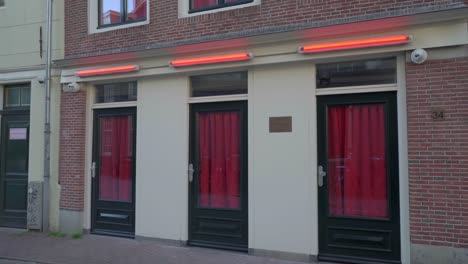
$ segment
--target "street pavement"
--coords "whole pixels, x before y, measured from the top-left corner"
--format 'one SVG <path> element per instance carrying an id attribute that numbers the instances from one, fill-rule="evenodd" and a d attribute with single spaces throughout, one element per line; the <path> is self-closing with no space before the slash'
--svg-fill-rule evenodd
<path id="1" fill-rule="evenodd" d="M 52 237 L 45 233 L 31 232 L 16 229 L 0 228 L 0 264 L 99 264 L 105 263 L 120 264 L 143 264 L 147 263 L 156 264 L 270 264 L 300 264 L 300 262 L 287 261 L 263 257 L 253 256 L 247 254 L 227 251 L 193 247 L 186 247 L 149 240 L 139 240 L 93 235 L 85 235 L 81 238 L 75 239 L 68 237 Z"/>
<path id="2" fill-rule="evenodd" d="M 40 264 L 36 262 L 22 261 L 16 260 L 4 259 L 0 259 L 0 264 Z"/>

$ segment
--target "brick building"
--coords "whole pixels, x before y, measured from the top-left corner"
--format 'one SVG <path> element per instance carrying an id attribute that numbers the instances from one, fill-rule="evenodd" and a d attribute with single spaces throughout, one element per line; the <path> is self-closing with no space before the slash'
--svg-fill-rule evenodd
<path id="1" fill-rule="evenodd" d="M 351 263 L 463 263 L 468 261 L 468 1 L 452 0 L 401 1 L 293 0 L 121 0 L 65 0 L 65 59 L 54 62 L 60 70 L 63 89 L 61 100 L 60 173 L 60 225 L 63 230 L 84 230 L 97 234 L 178 241 L 184 244 L 245 251 L 254 254 L 309 261 L 318 259 Z"/>

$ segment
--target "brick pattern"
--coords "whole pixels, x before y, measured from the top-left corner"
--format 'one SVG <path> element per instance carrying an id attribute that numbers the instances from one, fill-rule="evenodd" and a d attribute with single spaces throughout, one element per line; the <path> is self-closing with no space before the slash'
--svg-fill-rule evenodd
<path id="1" fill-rule="evenodd" d="M 100 53 L 105 54 L 107 50 L 117 51 L 130 47 L 140 46 L 194 39 L 244 31 L 270 28 L 275 26 L 296 25 L 336 20 L 381 13 L 390 13 L 398 10 L 403 11 L 413 8 L 425 8 L 437 6 L 446 6 L 455 4 L 468 5 L 468 0 L 362 0 L 358 1 L 350 0 L 262 0 L 261 5 L 247 7 L 186 18 L 178 19 L 178 0 L 150 0 L 150 24 L 141 26 L 94 34 L 88 34 L 87 6 L 88 0 L 65 0 L 65 57 L 75 57 L 81 54 Z"/>
<path id="2" fill-rule="evenodd" d="M 59 177 L 61 188 L 60 208 L 63 209 L 77 211 L 82 211 L 84 206 L 84 184 L 85 162 L 85 148 L 86 116 L 86 91 L 81 91 L 77 93 L 66 93 L 62 92 L 61 101 L 61 123 L 60 146 L 60 154 Z"/>
<path id="3" fill-rule="evenodd" d="M 429 61 L 421 65 L 407 65 L 408 138 L 409 154 L 410 210 L 411 243 L 464 248 L 468 248 L 468 58 Z M 433 121 L 431 117 L 431 109 L 443 109 L 445 113 L 443 121 Z"/>

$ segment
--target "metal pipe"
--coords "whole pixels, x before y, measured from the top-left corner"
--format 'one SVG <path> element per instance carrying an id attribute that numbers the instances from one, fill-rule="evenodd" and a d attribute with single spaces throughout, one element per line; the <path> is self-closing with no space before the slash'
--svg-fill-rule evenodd
<path id="1" fill-rule="evenodd" d="M 53 6 L 53 0 L 47 0 L 46 31 L 46 61 L 45 82 L 46 86 L 45 105 L 45 112 L 44 135 L 44 180 L 43 191 L 42 232 L 49 232 L 49 207 L 50 185 L 50 136 L 51 132 L 50 125 L 50 115 L 51 109 L 50 105 L 51 89 L 51 74 L 52 52 L 52 28 L 53 12 L 52 14 Z"/>

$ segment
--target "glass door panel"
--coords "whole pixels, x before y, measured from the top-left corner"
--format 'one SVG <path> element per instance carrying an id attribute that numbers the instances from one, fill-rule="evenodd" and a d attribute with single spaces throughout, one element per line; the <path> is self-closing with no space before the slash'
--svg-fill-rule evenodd
<path id="1" fill-rule="evenodd" d="M 132 202 L 132 180 L 133 148 L 133 116 L 128 116 L 121 116 L 101 117 L 99 121 L 100 123 L 100 168 L 99 198 L 102 200 Z"/>
<path id="2" fill-rule="evenodd" d="M 198 113 L 199 141 L 199 169 L 199 206 L 202 207 L 236 209 L 240 208 L 240 137 L 239 112 L 204 112 Z"/>
<path id="3" fill-rule="evenodd" d="M 378 218 L 388 218 L 387 175 L 384 104 L 360 104 L 358 105 L 340 105 L 328 107 L 328 158 L 329 180 L 329 216 L 344 216 Z"/>

